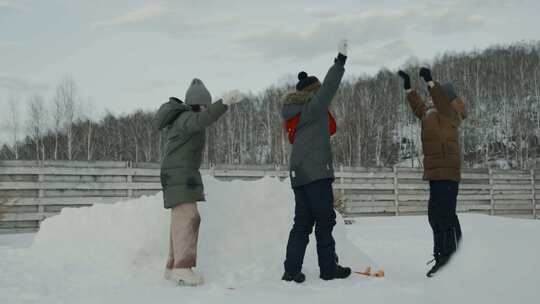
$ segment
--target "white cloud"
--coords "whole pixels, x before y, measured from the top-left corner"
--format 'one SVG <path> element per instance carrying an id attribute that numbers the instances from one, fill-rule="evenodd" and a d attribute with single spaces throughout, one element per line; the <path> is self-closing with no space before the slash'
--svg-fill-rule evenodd
<path id="1" fill-rule="evenodd" d="M 323 18 L 330 18 L 334 17 L 339 16 L 340 13 L 335 9 L 320 9 L 308 8 L 310 9 L 306 9 L 306 14 L 312 17 L 325 19 Z"/>
<path id="2" fill-rule="evenodd" d="M 129 11 L 123 14 L 119 15 L 107 20 L 98 21 L 92 24 L 95 27 L 105 27 L 109 26 L 130 25 L 139 24 L 143 23 L 160 18 L 168 12 L 167 6 L 165 4 L 158 2 L 154 2 L 154 3 L 135 9 Z"/>
<path id="3" fill-rule="evenodd" d="M 21 1 L 13 0 L 0 0 L 0 8 L 15 8 L 17 7 L 17 3 Z"/>
<path id="4" fill-rule="evenodd" d="M 488 23 L 488 19 L 482 15 L 478 14 L 468 14 L 460 9 L 455 9 L 445 8 L 447 9 L 436 10 L 432 10 L 430 14 L 426 16 L 428 23 L 424 23 L 424 26 L 431 27 L 432 32 L 435 34 L 450 34 L 458 32 L 466 32 L 472 30 L 478 30 L 483 28 Z"/>
<path id="5" fill-rule="evenodd" d="M 0 50 L 3 49 L 10 49 L 18 46 L 19 45 L 15 42 L 9 41 L 3 41 L 5 42 L 0 41 Z"/>
<path id="6" fill-rule="evenodd" d="M 29 1 L 31 0 L 0 0 L 0 11 L 5 10 L 13 10 L 20 11 L 27 10 L 29 7 Z"/>
<path id="7" fill-rule="evenodd" d="M 7 89 L 8 91 L 19 92 L 43 91 L 50 89 L 50 86 L 46 84 L 29 81 L 21 78 L 15 77 L 10 76 L 0 75 L 0 89 Z"/>
<path id="8" fill-rule="evenodd" d="M 242 45 L 247 46 L 263 57 L 274 58 L 297 58 L 317 56 L 335 50 L 335 45 L 340 37 L 348 37 L 351 45 L 367 45 L 371 43 L 392 39 L 396 39 L 403 35 L 404 29 L 408 26 L 408 21 L 418 18 L 418 13 L 411 9 L 402 10 L 372 10 L 360 11 L 326 17 L 302 30 L 290 30 L 277 27 L 267 30 L 237 35 L 233 42 Z"/>
<path id="9" fill-rule="evenodd" d="M 355 65 L 359 65 L 371 67 L 378 67 L 386 64 L 390 61 L 396 61 L 411 56 L 413 52 L 413 45 L 411 42 L 403 40 L 398 40 L 378 46 L 368 47 L 361 49 L 353 49 L 349 56 L 349 63 Z"/>

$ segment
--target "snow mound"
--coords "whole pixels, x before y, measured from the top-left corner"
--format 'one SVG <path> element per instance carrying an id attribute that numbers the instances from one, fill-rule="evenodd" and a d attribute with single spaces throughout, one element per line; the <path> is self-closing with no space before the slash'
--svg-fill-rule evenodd
<path id="1" fill-rule="evenodd" d="M 124 281 L 158 282 L 163 272 L 168 252 L 170 213 L 163 208 L 162 193 L 109 205 L 100 204 L 84 208 L 66 208 L 58 215 L 44 221 L 31 249 L 31 255 L 49 267 L 63 269 L 63 273 L 93 275 L 106 279 L 120 279 Z M 241 181 L 223 182 L 210 177 L 203 177 L 208 201 L 199 204 L 202 221 L 199 243 L 198 271 L 204 275 L 207 282 L 227 285 L 279 280 L 282 273 L 287 239 L 292 223 L 294 207 L 294 196 L 288 182 L 269 177 L 254 181 Z M 342 218 L 338 215 L 338 223 L 334 231 L 340 263 L 359 270 L 373 262 L 347 239 Z M 308 276 L 318 276 L 318 270 L 314 236 L 312 235 L 304 264 L 304 270 Z"/>

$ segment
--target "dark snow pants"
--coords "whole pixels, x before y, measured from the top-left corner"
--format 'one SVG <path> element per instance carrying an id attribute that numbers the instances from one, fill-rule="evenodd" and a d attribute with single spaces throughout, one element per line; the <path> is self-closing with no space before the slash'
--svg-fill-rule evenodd
<path id="1" fill-rule="evenodd" d="M 428 206 L 428 217 L 430 225 L 433 231 L 434 247 L 434 255 L 450 255 L 455 252 L 462 235 L 459 220 L 456 212 L 456 208 L 459 183 L 454 181 L 430 181 L 430 196 Z"/>
<path id="2" fill-rule="evenodd" d="M 336 215 L 334 209 L 334 199 L 331 179 L 322 179 L 300 187 L 294 188 L 295 200 L 295 212 L 294 223 L 289 238 L 287 246 L 286 259 L 284 263 L 285 271 L 289 273 L 295 274 L 301 271 L 305 253 L 309 241 L 309 237 L 315 225 L 315 233 L 317 245 L 318 262 L 321 273 L 334 273 L 337 266 L 337 256 L 335 252 L 335 241 L 332 235 L 333 228 L 336 223 Z"/>

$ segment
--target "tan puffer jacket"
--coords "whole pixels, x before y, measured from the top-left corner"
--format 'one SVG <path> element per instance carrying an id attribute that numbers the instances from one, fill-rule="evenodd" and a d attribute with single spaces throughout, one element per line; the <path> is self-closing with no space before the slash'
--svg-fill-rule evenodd
<path id="1" fill-rule="evenodd" d="M 422 121 L 422 142 L 424 157 L 424 180 L 445 180 L 460 181 L 461 177 L 460 164 L 459 126 L 462 120 L 466 118 L 466 114 L 465 105 L 462 99 L 458 97 L 450 101 L 447 94 L 439 83 L 435 83 L 435 87 L 428 88 L 435 108 L 429 109 L 418 93 L 414 90 L 408 93 L 407 98 L 410 105 L 414 113 Z"/>

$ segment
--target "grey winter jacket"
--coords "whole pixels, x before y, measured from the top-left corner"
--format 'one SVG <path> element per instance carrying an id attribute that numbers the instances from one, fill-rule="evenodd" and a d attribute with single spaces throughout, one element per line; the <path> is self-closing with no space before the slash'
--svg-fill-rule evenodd
<path id="1" fill-rule="evenodd" d="M 197 112 L 192 111 L 190 106 L 172 100 L 161 106 L 156 115 L 155 120 L 156 127 L 167 130 L 167 138 L 166 149 L 161 166 L 161 181 L 163 189 L 164 203 L 164 208 L 173 208 L 182 203 L 205 201 L 203 184 L 199 170 L 201 165 L 206 135 L 205 129 L 215 122 L 226 112 L 227 106 L 220 101 L 214 103 L 209 106 L 207 111 Z"/>
<path id="2" fill-rule="evenodd" d="M 333 160 L 330 143 L 329 124 L 327 111 L 338 89 L 345 70 L 343 66 L 337 63 L 329 69 L 320 89 L 315 92 L 296 91 L 285 95 L 283 101 L 282 116 L 284 120 L 288 120 L 301 113 L 300 120 L 296 128 L 295 139 L 290 158 L 290 175 L 291 183 L 293 188 L 299 187 L 321 179 L 334 179 Z"/>

